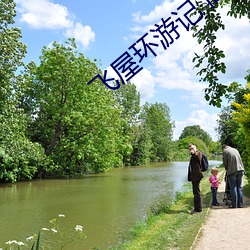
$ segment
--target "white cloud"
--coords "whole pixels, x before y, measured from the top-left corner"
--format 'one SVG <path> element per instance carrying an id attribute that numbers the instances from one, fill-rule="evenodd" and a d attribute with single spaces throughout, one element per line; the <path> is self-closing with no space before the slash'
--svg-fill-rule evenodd
<path id="1" fill-rule="evenodd" d="M 171 10 L 174 9 L 176 10 L 177 7 L 175 7 L 180 5 L 177 5 L 177 3 L 179 1 L 180 4 L 180 0 L 173 1 L 171 3 L 169 0 L 165 0 L 162 5 L 158 5 L 147 15 L 142 15 L 141 12 L 137 12 L 132 15 L 134 21 L 138 23 L 152 23 L 156 21 L 156 22 L 162 18 L 168 16 L 166 15 L 170 14 Z"/>
<path id="2" fill-rule="evenodd" d="M 225 24 L 225 30 L 220 31 L 218 34 L 218 38 L 216 43 L 218 47 L 222 49 L 225 53 L 225 60 L 227 68 L 226 74 L 221 76 L 221 78 L 224 78 L 227 82 L 229 78 L 233 81 L 237 80 L 246 76 L 246 70 L 250 69 L 250 62 L 249 58 L 250 52 L 250 35 L 249 37 L 250 31 L 250 25 L 248 17 L 243 17 L 240 19 L 236 19 L 232 17 L 226 15 L 228 9 L 224 9 L 220 11 L 222 15 L 222 19 Z"/>
<path id="3" fill-rule="evenodd" d="M 147 100 L 152 97 L 155 93 L 155 89 L 154 91 L 155 85 L 155 78 L 153 77 L 151 72 L 147 69 L 144 69 L 138 73 L 132 80 L 131 78 L 131 82 L 135 84 L 137 88 L 141 95 L 141 104 L 142 104 Z"/>
<path id="4" fill-rule="evenodd" d="M 38 0 L 34 1 L 30 0 L 19 0 L 16 2 L 20 5 L 21 15 L 21 21 L 26 23 L 33 28 L 38 29 L 59 29 L 72 27 L 73 23 L 71 19 L 73 15 L 68 11 L 66 7 L 59 4 L 56 4 L 47 0 Z"/>
<path id="5" fill-rule="evenodd" d="M 131 83 L 135 84 L 137 89 L 138 92 L 139 90 L 141 97 L 141 105 L 151 97 L 154 95 L 154 86 L 155 82 L 154 78 L 151 73 L 148 69 L 143 69 L 132 78 L 130 79 Z M 116 80 L 120 80 L 118 75 L 116 73 L 110 65 L 106 70 L 107 70 L 107 79 L 112 78 L 113 78 Z M 121 74 L 126 85 L 126 80 L 125 74 Z"/>
<path id="6" fill-rule="evenodd" d="M 218 138 L 214 129 L 218 126 L 217 122 L 218 118 L 218 114 L 209 114 L 207 111 L 199 109 L 201 110 L 196 110 L 191 112 L 190 117 L 183 121 L 175 121 L 175 125 L 174 134 L 173 133 L 174 140 L 178 140 L 183 130 L 186 126 L 189 126 L 198 125 L 212 137 L 213 141 L 217 141 L 219 139 Z"/>
<path id="7" fill-rule="evenodd" d="M 182 89 L 189 92 L 189 95 L 194 96 L 198 96 L 198 92 L 202 98 L 204 94 L 202 91 L 208 85 L 205 83 L 198 82 L 197 69 L 193 70 L 194 64 L 192 61 L 195 51 L 199 54 L 202 50 L 202 45 L 198 45 L 196 39 L 192 37 L 192 33 L 185 30 L 179 22 L 177 30 L 180 35 L 179 39 L 173 41 L 175 42 L 166 50 L 157 48 L 157 57 L 152 59 L 150 67 L 154 77 L 155 86 L 167 89 Z M 250 27 L 248 18 L 235 19 L 226 15 L 228 10 L 224 8 L 223 10 L 219 10 L 222 16 L 222 19 L 226 26 L 226 30 L 219 32 L 217 42 L 219 48 L 225 51 L 226 56 L 225 60 L 227 65 L 227 75 L 220 75 L 220 80 L 223 82 L 228 82 L 230 77 L 232 81 L 245 78 L 246 70 L 250 68 L 250 62 L 249 58 L 250 50 Z M 148 15 L 143 15 L 139 12 L 133 14 L 133 19 L 135 23 L 135 27 L 131 29 L 133 32 L 133 38 L 144 31 L 146 26 L 148 33 L 149 31 L 149 22 L 151 22 L 152 28 L 155 23 L 159 23 L 162 18 L 172 17 L 173 21 L 174 17 L 171 13 L 172 11 L 176 11 L 178 6 L 184 2 L 180 0 L 173 1 L 165 0 L 162 4 L 157 6 Z M 171 35 L 175 36 L 174 31 Z M 202 21 L 197 24 L 201 25 Z M 185 20 L 184 16 L 182 19 Z"/>
<path id="8" fill-rule="evenodd" d="M 21 14 L 20 21 L 27 23 L 31 27 L 35 29 L 63 30 L 64 30 L 63 34 L 67 37 L 73 38 L 85 48 L 87 48 L 91 42 L 95 41 L 95 34 L 92 30 L 90 26 L 86 25 L 86 26 L 78 22 L 75 22 L 75 17 L 65 6 L 58 4 L 52 2 L 48 0 L 38 0 L 34 1 L 30 0 L 17 0 L 18 10 Z"/>
<path id="9" fill-rule="evenodd" d="M 83 45 L 83 47 L 87 48 L 89 45 L 91 41 L 92 43 L 95 39 L 95 34 L 92 30 L 90 26 L 83 26 L 81 23 L 77 22 L 73 28 L 67 30 L 65 34 L 68 37 L 73 37 L 77 40 L 76 41 Z"/>
<path id="10" fill-rule="evenodd" d="M 195 52 L 199 54 L 203 53 L 203 45 L 198 44 L 196 38 L 192 38 L 192 32 L 184 29 L 180 23 L 177 30 L 181 36 L 176 40 L 165 51 L 160 45 L 157 49 L 157 57 L 152 57 L 148 63 L 151 73 L 153 84 L 150 86 L 157 88 L 157 91 L 151 88 L 150 93 L 155 94 L 169 90 L 173 91 L 177 89 L 179 94 L 182 89 L 180 99 L 188 106 L 188 110 L 194 110 L 189 113 L 184 112 L 177 115 L 184 117 L 175 121 L 176 127 L 174 131 L 174 139 L 178 139 L 183 129 L 187 126 L 196 125 L 200 125 L 201 128 L 209 133 L 214 141 L 218 140 L 217 136 L 214 130 L 217 126 L 218 115 L 213 111 L 208 108 L 208 104 L 204 99 L 204 90 L 207 86 L 207 83 L 201 83 L 196 75 L 199 69 L 194 69 L 193 57 Z M 250 68 L 250 62 L 249 58 L 250 52 L 250 27 L 248 18 L 236 19 L 227 15 L 228 8 L 218 9 L 221 14 L 223 23 L 225 24 L 226 29 L 219 32 L 218 31 L 216 45 L 226 53 L 225 61 L 227 68 L 226 74 L 219 75 L 220 82 L 225 83 L 230 83 L 234 81 L 244 80 L 246 74 L 246 70 Z M 155 7 L 152 11 L 147 14 L 143 14 L 139 12 L 133 14 L 134 27 L 131 28 L 132 34 L 130 38 L 134 39 L 149 31 L 151 26 L 152 28 L 155 23 L 159 23 L 162 18 L 166 19 L 171 16 L 172 20 L 175 20 L 171 12 L 176 10 L 183 2 L 182 0 L 174 0 L 176 1 L 165 0 L 162 4 Z M 140 92 L 146 92 L 147 86 L 137 82 L 140 87 Z M 174 103 L 172 112 L 174 113 L 175 109 L 175 104 L 178 108 L 175 110 L 180 110 L 179 105 L 183 105 L 180 103 Z M 178 12 L 178 17 L 182 17 L 182 21 L 186 21 L 183 15 Z M 202 26 L 204 19 L 197 24 Z M 142 76 L 145 71 L 145 66 L 143 71 L 140 72 Z M 150 42 L 157 41 L 152 38 Z M 174 31 L 171 35 L 175 36 Z"/>

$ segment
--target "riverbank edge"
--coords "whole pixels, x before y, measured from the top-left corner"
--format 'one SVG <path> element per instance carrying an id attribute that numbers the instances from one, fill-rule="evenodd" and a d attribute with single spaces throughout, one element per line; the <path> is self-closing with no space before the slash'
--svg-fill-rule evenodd
<path id="1" fill-rule="evenodd" d="M 211 201 L 211 195 L 210 184 L 208 180 L 209 176 L 206 176 L 201 182 L 201 188 L 203 207 L 203 211 L 199 214 L 189 215 L 193 207 L 193 196 L 191 188 L 191 183 L 187 183 L 183 188 L 184 190 L 176 193 L 174 201 L 170 205 L 159 204 L 157 209 L 152 209 L 145 222 L 139 222 L 130 230 L 129 234 L 124 237 L 117 246 L 109 248 L 115 250 L 133 250 L 144 249 L 142 250 L 151 249 L 159 250 L 168 249 L 191 249 L 199 236 L 200 229 L 206 220 L 209 213 Z M 221 182 L 223 181 L 225 170 L 219 167 L 219 177 Z"/>

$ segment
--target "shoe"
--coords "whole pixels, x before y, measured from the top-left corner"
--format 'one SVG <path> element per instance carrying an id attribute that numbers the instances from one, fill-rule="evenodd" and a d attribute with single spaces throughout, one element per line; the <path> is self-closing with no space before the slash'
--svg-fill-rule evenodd
<path id="1" fill-rule="evenodd" d="M 231 205 L 227 207 L 230 208 L 237 208 Z"/>
<path id="2" fill-rule="evenodd" d="M 217 203 L 216 204 L 212 204 L 212 206 L 219 206 L 221 204 Z"/>
<path id="3" fill-rule="evenodd" d="M 200 213 L 201 211 L 192 210 L 190 213 L 191 214 Z"/>

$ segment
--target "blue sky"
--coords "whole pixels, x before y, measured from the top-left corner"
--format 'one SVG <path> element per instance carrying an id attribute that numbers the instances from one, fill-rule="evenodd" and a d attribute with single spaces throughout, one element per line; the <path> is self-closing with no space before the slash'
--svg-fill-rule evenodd
<path id="1" fill-rule="evenodd" d="M 102 70 L 108 69 L 109 75 L 113 75 L 109 65 L 120 56 L 143 35 L 160 23 L 161 18 L 171 17 L 171 12 L 176 11 L 179 6 L 185 2 L 184 0 L 94 0 L 89 1 L 83 0 L 16 0 L 17 10 L 16 25 L 21 27 L 23 36 L 22 41 L 28 45 L 28 53 L 25 59 L 26 63 L 32 60 L 38 63 L 43 45 L 48 46 L 54 41 L 63 42 L 69 37 L 75 37 L 78 44 L 78 49 L 91 59 L 97 59 Z M 217 125 L 218 114 L 220 109 L 208 105 L 203 96 L 206 83 L 201 83 L 196 75 L 197 71 L 193 69 L 192 59 L 195 52 L 202 52 L 202 46 L 197 44 L 191 33 L 179 25 L 178 30 L 180 37 L 166 50 L 161 47 L 154 48 L 157 56 L 150 53 L 141 63 L 143 69 L 135 76 L 131 80 L 136 86 L 141 95 L 141 104 L 148 102 L 153 103 L 158 102 L 167 104 L 171 111 L 171 118 L 175 122 L 174 139 L 178 138 L 184 127 L 194 125 L 199 125 L 211 135 L 213 139 L 217 139 L 214 129 Z M 226 25 L 226 30 L 219 33 L 217 43 L 219 47 L 225 51 L 226 56 L 227 70 L 226 74 L 220 76 L 221 82 L 226 84 L 237 81 L 245 85 L 246 70 L 250 69 L 250 23 L 247 18 L 235 19 L 226 15 L 226 9 L 219 10 Z"/>

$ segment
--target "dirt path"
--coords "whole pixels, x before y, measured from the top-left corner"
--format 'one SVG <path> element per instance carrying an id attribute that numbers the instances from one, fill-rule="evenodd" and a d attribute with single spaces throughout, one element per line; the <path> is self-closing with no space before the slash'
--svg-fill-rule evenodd
<path id="1" fill-rule="evenodd" d="M 219 207 L 211 207 L 208 212 L 208 216 L 207 220 L 202 227 L 191 249 L 196 250 L 209 250 L 213 249 L 220 250 L 218 249 L 243 250 L 250 250 L 250 199 L 244 196 L 244 201 L 243 199 L 244 206 L 243 208 L 231 209 L 223 202 L 225 190 L 225 182 L 223 181 L 218 189 L 218 194 L 217 198 L 220 205 Z"/>

